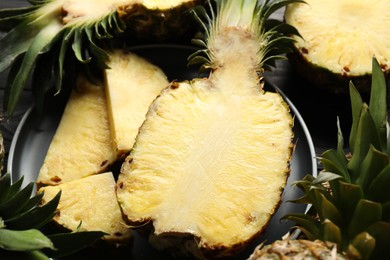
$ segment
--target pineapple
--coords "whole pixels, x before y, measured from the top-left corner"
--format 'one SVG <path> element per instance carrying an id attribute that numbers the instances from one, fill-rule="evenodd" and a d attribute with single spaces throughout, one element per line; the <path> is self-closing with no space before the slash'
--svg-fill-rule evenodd
<path id="1" fill-rule="evenodd" d="M 390 239 L 390 193 L 388 187 L 390 183 L 390 166 L 389 127 L 387 119 L 386 88 L 385 78 L 376 59 L 373 58 L 371 94 L 369 105 L 363 102 L 355 86 L 351 82 L 350 89 L 350 95 L 352 107 L 352 123 L 349 141 L 349 147 L 350 153 L 345 154 L 343 147 L 343 136 L 339 126 L 337 151 L 332 149 L 323 153 L 320 160 L 325 169 L 315 178 L 309 175 L 294 184 L 304 192 L 304 196 L 296 200 L 297 203 L 313 204 L 311 211 L 317 214 L 289 214 L 285 218 L 296 222 L 298 227 L 308 240 L 320 240 L 335 244 L 339 253 L 350 259 L 390 259 L 388 247 Z M 295 247 L 307 248 L 307 241 L 298 240 L 293 242 Z M 254 255 L 266 255 L 268 248 L 257 250 Z M 278 241 L 279 247 L 288 247 L 289 241 Z M 280 254 L 280 259 L 288 259 L 288 255 Z M 309 246 L 319 251 L 323 250 L 315 246 Z M 302 257 L 298 253 L 297 258 Z"/>
<path id="2" fill-rule="evenodd" d="M 105 70 L 105 85 L 106 97 L 108 104 L 108 110 L 112 135 L 114 146 L 119 156 L 128 154 L 133 145 L 140 126 L 142 125 L 149 107 L 152 102 L 157 96 L 169 83 L 166 76 L 162 70 L 136 54 L 122 50 L 116 50 L 110 54 L 108 65 L 110 69 Z"/>
<path id="3" fill-rule="evenodd" d="M 51 79 L 55 79 L 55 89 L 57 93 L 62 87 L 62 72 L 71 70 L 75 64 L 72 60 L 76 59 L 83 63 L 88 63 L 92 60 L 100 68 L 106 68 L 107 53 L 103 48 L 106 44 L 106 40 L 111 38 L 120 39 L 118 35 L 125 31 L 126 26 L 141 36 L 147 33 L 158 33 L 157 37 L 166 37 L 177 36 L 187 29 L 191 24 L 187 18 L 186 10 L 197 4 L 200 0 L 171 0 L 167 1 L 145 0 L 78 0 L 42 0 L 38 1 L 28 1 L 32 4 L 28 7 L 0 10 L 0 28 L 10 30 L 0 41 L 0 73 L 10 67 L 9 82 L 5 104 L 7 111 L 12 114 L 25 84 L 30 74 L 34 71 L 33 85 L 39 101 L 44 95 L 48 87 L 51 89 Z M 67 54 L 72 51 L 72 55 Z"/>
<path id="4" fill-rule="evenodd" d="M 371 1 L 355 0 L 326 1 L 312 0 L 306 0 L 305 3 L 295 3 L 288 6 L 285 12 L 285 21 L 296 28 L 302 37 L 296 37 L 295 47 L 296 51 L 290 57 L 291 62 L 300 74 L 307 79 L 315 86 L 334 93 L 348 93 L 348 82 L 352 79 L 358 91 L 369 94 L 371 71 L 371 59 L 374 55 L 387 76 L 390 71 L 390 37 L 388 33 L 390 10 L 390 1 L 386 0 Z"/>
<path id="5" fill-rule="evenodd" d="M 62 193 L 53 194 L 52 199 L 43 206 L 38 205 L 42 198 L 43 194 L 31 196 L 34 188 L 34 183 L 23 186 L 23 177 L 12 184 L 11 178 L 11 174 L 7 173 L 0 178 L 0 259 L 51 259 L 72 254 L 94 243 L 102 237 L 105 233 L 98 231 L 88 232 L 84 231 L 80 231 L 72 233 L 60 233 L 49 235 L 44 234 L 41 230 L 56 215 L 55 211 Z"/>
<path id="6" fill-rule="evenodd" d="M 117 155 L 113 147 L 110 130 L 107 109 L 107 104 L 103 86 L 94 84 L 80 76 L 77 84 L 77 88 L 73 90 L 68 100 L 59 125 L 53 137 L 42 165 L 37 180 L 38 185 L 55 185 L 106 171 L 117 159 Z"/>
<path id="7" fill-rule="evenodd" d="M 57 214 L 52 218 L 57 224 L 71 231 L 81 230 L 86 231 L 101 231 L 108 235 L 101 237 L 105 240 L 119 244 L 124 244 L 128 242 L 131 236 L 131 231 L 124 223 L 119 205 L 116 198 L 115 189 L 115 180 L 111 172 L 107 172 L 101 174 L 90 176 L 55 186 L 47 186 L 40 189 L 38 193 L 43 192 L 42 203 L 45 204 L 54 197 L 57 193 L 61 191 L 61 197 L 57 209 Z"/>
<path id="8" fill-rule="evenodd" d="M 155 248 L 172 250 L 174 254 L 194 256 L 198 258 L 232 256 L 265 230 L 267 224 L 281 201 L 282 192 L 290 171 L 289 165 L 293 147 L 293 120 L 288 106 L 278 93 L 263 91 L 263 73 L 289 44 L 292 39 L 279 32 L 294 32 L 293 28 L 278 21 L 268 19 L 272 12 L 292 1 L 263 1 L 227 0 L 216 2 L 216 10 L 210 9 L 209 16 L 204 8 L 199 8 L 196 17 L 202 22 L 207 38 L 195 40 L 207 48 L 192 55 L 192 62 L 206 61 L 203 66 L 212 70 L 209 77 L 171 83 L 152 104 L 137 137 L 133 148 L 123 164 L 117 182 L 117 194 L 120 205 L 127 221 L 133 225 L 148 223 L 152 226 L 149 241 Z"/>

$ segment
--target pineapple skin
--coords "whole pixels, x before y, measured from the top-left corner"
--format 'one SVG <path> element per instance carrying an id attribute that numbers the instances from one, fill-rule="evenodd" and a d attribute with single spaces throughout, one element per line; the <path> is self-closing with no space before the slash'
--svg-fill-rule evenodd
<path id="1" fill-rule="evenodd" d="M 119 157 L 126 157 L 132 148 L 140 127 L 144 121 L 145 117 L 150 105 L 163 89 L 169 85 L 169 81 L 163 71 L 143 58 L 133 53 L 122 50 L 116 50 L 110 54 L 110 59 L 108 63 L 109 69 L 105 70 L 105 90 L 108 107 L 108 112 L 112 138 L 113 138 L 114 148 L 117 152 Z"/>
<path id="2" fill-rule="evenodd" d="M 42 165 L 37 180 L 38 186 L 47 185 L 56 185 L 106 171 L 116 160 L 116 154 L 113 147 L 107 112 L 107 106 L 103 86 L 95 85 L 81 77 L 78 82 L 78 87 L 72 91 L 71 95 L 68 100 L 59 125 L 53 137 Z"/>
<path id="3" fill-rule="evenodd" d="M 280 240 L 276 241 L 271 244 L 267 245 L 260 244 L 248 259 L 249 260 L 264 260 L 268 259 L 279 260 L 297 260 L 302 259 L 337 260 L 350 259 L 346 256 L 345 256 L 337 251 L 337 246 L 334 244 L 329 242 L 325 242 L 318 240 L 312 241 L 301 239 L 295 240 L 291 240 L 287 239 L 285 240 Z"/>
<path id="4" fill-rule="evenodd" d="M 119 205 L 116 198 L 115 187 L 116 183 L 114 178 L 112 172 L 107 172 L 91 176 L 54 186 L 47 186 L 39 189 L 38 193 L 43 192 L 42 204 L 46 204 L 49 201 L 61 190 L 61 197 L 57 209 L 57 214 L 52 218 L 55 224 L 65 229 L 73 232 L 78 230 L 87 231 L 101 231 L 108 234 L 101 238 L 109 243 L 118 244 L 129 244 L 131 237 L 131 230 L 125 225 Z"/>

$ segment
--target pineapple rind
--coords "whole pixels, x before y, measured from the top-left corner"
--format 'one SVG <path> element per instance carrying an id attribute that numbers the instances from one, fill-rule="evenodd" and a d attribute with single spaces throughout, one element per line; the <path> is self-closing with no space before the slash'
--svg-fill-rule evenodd
<path id="1" fill-rule="evenodd" d="M 98 173 L 106 171 L 110 165 L 114 163 L 116 159 L 116 154 L 113 148 L 107 110 L 107 106 L 103 86 L 95 85 L 85 79 L 80 78 L 77 90 L 73 90 L 66 106 L 59 125 L 53 137 L 38 176 L 37 181 L 38 185 L 55 185 Z"/>
<path id="2" fill-rule="evenodd" d="M 128 154 L 133 146 L 136 136 L 140 127 L 144 121 L 147 112 L 151 103 L 169 83 L 168 79 L 162 70 L 143 58 L 133 53 L 119 50 L 110 53 L 110 58 L 108 63 L 109 69 L 105 70 L 105 88 L 111 131 L 114 145 L 119 157 L 123 154 Z"/>
<path id="3" fill-rule="evenodd" d="M 293 240 L 288 239 L 284 240 L 278 240 L 269 245 L 264 245 L 262 244 L 257 247 L 248 260 L 283 259 L 331 259 L 335 260 L 348 259 L 347 257 L 337 251 L 337 246 L 332 243 L 327 243 L 318 240 L 314 241 L 302 240 Z"/>
<path id="4" fill-rule="evenodd" d="M 90 176 L 77 180 L 55 186 L 47 186 L 42 188 L 37 192 L 45 192 L 42 200 L 44 204 L 49 201 L 61 190 L 61 197 L 57 209 L 58 213 L 52 218 L 56 223 L 71 231 L 101 231 L 107 233 L 103 238 L 108 241 L 119 243 L 124 243 L 128 242 L 131 236 L 131 231 L 124 223 L 119 205 L 118 205 L 115 192 L 115 180 L 111 172 L 107 172 L 101 174 Z"/>

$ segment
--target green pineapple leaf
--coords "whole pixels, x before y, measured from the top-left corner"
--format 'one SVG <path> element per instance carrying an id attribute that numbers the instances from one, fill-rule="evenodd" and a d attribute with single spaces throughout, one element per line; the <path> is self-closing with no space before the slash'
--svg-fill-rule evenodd
<path id="1" fill-rule="evenodd" d="M 324 169 L 326 172 L 330 172 L 338 175 L 350 183 L 351 179 L 348 171 L 347 164 L 348 163 L 343 155 L 341 158 L 340 153 L 339 153 L 333 150 L 326 150 L 322 155 L 320 159 L 321 164 L 323 165 Z"/>
<path id="2" fill-rule="evenodd" d="M 359 185 L 341 181 L 336 181 L 331 183 L 332 191 L 334 195 L 336 204 L 338 208 L 339 208 L 344 219 L 347 221 L 351 219 L 357 205 L 361 199 L 364 199 L 364 193 L 362 189 Z"/>
<path id="3" fill-rule="evenodd" d="M 70 255 L 83 249 L 93 244 L 97 241 L 103 236 L 107 234 L 99 231 L 76 231 L 78 232 L 66 233 L 61 233 L 57 234 L 49 235 L 48 236 L 53 243 L 56 249 L 52 250 L 47 249 L 43 251 L 50 257 L 53 258 L 59 258 L 68 255 Z"/>
<path id="4" fill-rule="evenodd" d="M 354 142 L 354 151 L 350 160 L 348 164 L 348 168 L 350 173 L 352 183 L 353 181 L 354 183 L 359 176 L 361 165 L 369 150 L 372 145 L 376 148 L 381 147 L 379 135 L 372 117 L 366 104 L 363 104 L 356 131 L 356 136 Z"/>
<path id="5" fill-rule="evenodd" d="M 325 241 L 329 241 L 335 243 L 339 245 L 341 245 L 341 244 L 343 240 L 342 233 L 338 225 L 337 225 L 328 219 L 325 219 L 321 224 L 321 230 L 320 235 L 321 233 L 321 240 Z"/>
<path id="6" fill-rule="evenodd" d="M 367 231 L 370 235 L 374 237 L 376 242 L 375 249 L 373 253 L 372 259 L 390 259 L 389 243 L 390 239 L 390 222 L 381 221 L 375 223 L 368 228 Z"/>
<path id="7" fill-rule="evenodd" d="M 385 77 L 377 60 L 373 57 L 372 64 L 372 80 L 370 98 L 370 111 L 374 122 L 379 132 L 381 146 L 376 148 L 382 150 L 380 151 L 387 152 L 387 133 L 386 129 L 387 119 L 386 82 Z"/>
<path id="8" fill-rule="evenodd" d="M 350 129 L 349 145 L 351 153 L 354 154 L 355 152 L 355 143 L 357 131 L 359 120 L 363 105 L 363 101 L 360 95 L 360 94 L 352 82 L 350 82 L 349 86 L 350 98 L 351 102 L 352 122 L 351 131 Z"/>
<path id="9" fill-rule="evenodd" d="M 390 184 L 390 166 L 389 164 L 384 168 L 383 168 L 381 172 L 376 176 L 369 186 L 367 190 L 367 198 L 372 200 L 375 201 L 383 203 L 389 201 L 390 201 L 390 189 L 388 188 Z"/>
<path id="10" fill-rule="evenodd" d="M 364 191 L 366 191 L 373 180 L 382 170 L 384 168 L 389 164 L 389 159 L 388 155 L 383 153 L 375 148 L 374 146 L 370 146 L 369 150 L 366 156 L 362 161 L 360 169 L 359 175 L 356 180 L 355 183 L 361 186 Z"/>
<path id="11" fill-rule="evenodd" d="M 0 231 L 0 248 L 11 251 L 26 251 L 37 250 L 45 248 L 49 248 L 54 249 L 53 244 L 49 238 L 45 236 L 42 232 L 36 229 L 22 230 L 11 230 L 3 228 Z"/>
<path id="12" fill-rule="evenodd" d="M 375 248 L 376 243 L 375 238 L 374 238 L 367 232 L 362 232 L 353 238 L 353 239 L 349 245 L 348 250 L 351 256 L 356 256 L 356 259 L 369 259 L 373 252 Z"/>
<path id="13" fill-rule="evenodd" d="M 365 231 L 372 225 L 382 220 L 382 208 L 380 203 L 373 202 L 368 200 L 362 199 L 358 203 L 352 217 L 349 222 L 348 229 L 348 234 L 351 239 L 356 236 L 360 233 Z"/>
<path id="14" fill-rule="evenodd" d="M 305 214 L 288 214 L 281 219 L 284 220 L 290 220 L 295 222 L 295 223 L 299 225 L 299 229 L 305 230 L 304 231 L 304 233 L 307 238 L 311 240 L 315 240 L 314 239 L 319 237 L 320 235 L 320 230 L 321 226 L 319 222 L 316 219 L 309 215 Z"/>
<path id="15" fill-rule="evenodd" d="M 34 187 L 34 183 L 30 183 L 25 187 L 17 192 L 14 196 L 10 198 L 5 202 L 0 205 L 0 215 L 3 219 L 7 219 L 10 215 L 20 212 L 20 208 L 22 208 L 28 201 L 30 197 Z"/>
<path id="16" fill-rule="evenodd" d="M 7 221 L 7 226 L 14 228 L 12 229 L 21 230 L 35 228 L 39 229 L 49 222 L 56 214 L 56 210 L 61 196 L 61 191 L 50 201 L 42 206 L 36 207 L 22 214 L 16 216 L 12 218 Z"/>

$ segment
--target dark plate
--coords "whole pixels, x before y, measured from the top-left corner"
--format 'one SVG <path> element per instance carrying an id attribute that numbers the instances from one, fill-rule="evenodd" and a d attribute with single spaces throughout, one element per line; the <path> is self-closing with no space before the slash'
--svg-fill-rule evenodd
<path id="1" fill-rule="evenodd" d="M 13 180 L 19 179 L 23 175 L 26 183 L 35 181 L 49 145 L 59 122 L 65 102 L 61 102 L 47 111 L 43 115 L 38 113 L 33 107 L 26 113 L 17 129 L 12 142 L 8 160 L 8 171 L 12 173 Z M 314 146 L 311 137 L 304 121 L 296 108 L 285 95 L 281 93 L 289 105 L 295 119 L 294 131 L 296 147 L 294 151 L 291 166 L 291 173 L 283 197 L 283 201 L 276 213 L 273 217 L 265 233 L 258 239 L 245 251 L 238 256 L 238 259 L 246 259 L 257 244 L 265 240 L 269 242 L 279 239 L 289 231 L 293 223 L 282 221 L 280 223 L 280 218 L 288 213 L 302 213 L 306 212 L 306 207 L 302 205 L 297 205 L 286 201 L 299 197 L 301 195 L 298 189 L 291 188 L 291 183 L 302 178 L 307 174 L 317 175 L 317 167 Z M 164 70 L 170 80 L 180 80 L 191 79 L 199 75 L 196 67 L 187 67 L 187 57 L 194 52 L 195 48 L 184 46 L 159 45 L 155 46 L 144 46 L 131 48 L 132 51 L 146 58 Z M 116 255 L 134 259 L 157 259 L 169 258 L 169 256 L 155 250 L 149 246 L 144 238 L 136 234 L 132 250 L 126 250 L 119 252 L 115 252 L 106 256 L 107 259 Z M 86 257 L 90 257 L 97 251 L 96 250 L 87 250 L 81 254 Z M 281 91 L 277 88 L 268 84 L 266 87 L 269 91 Z M 99 251 L 99 259 L 105 258 Z"/>

